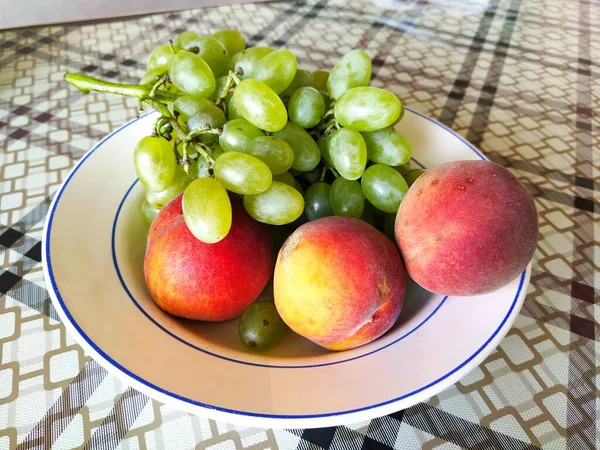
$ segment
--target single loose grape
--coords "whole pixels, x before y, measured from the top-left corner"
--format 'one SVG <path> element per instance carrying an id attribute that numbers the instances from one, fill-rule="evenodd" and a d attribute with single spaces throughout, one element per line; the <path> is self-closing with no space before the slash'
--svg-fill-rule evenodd
<path id="1" fill-rule="evenodd" d="M 280 341 L 283 337 L 287 328 L 284 322 L 279 315 L 273 301 L 257 301 L 249 306 L 242 314 L 239 320 L 238 329 L 239 335 L 244 345 L 253 350 L 258 351 L 268 349 Z"/>

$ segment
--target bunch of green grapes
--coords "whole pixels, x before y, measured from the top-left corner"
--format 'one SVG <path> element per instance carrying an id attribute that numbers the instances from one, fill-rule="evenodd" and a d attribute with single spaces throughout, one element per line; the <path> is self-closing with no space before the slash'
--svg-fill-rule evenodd
<path id="1" fill-rule="evenodd" d="M 155 125 L 153 135 L 145 137 L 139 142 L 134 155 L 136 171 L 147 192 L 143 211 L 149 222 L 167 202 L 183 191 L 183 213 L 188 228 L 198 239 L 208 243 L 218 242 L 228 234 L 232 220 L 231 195 L 242 195 L 245 209 L 255 220 L 272 225 L 284 225 L 300 220 L 311 220 L 330 215 L 350 216 L 370 221 L 374 211 L 394 216 L 411 183 L 421 173 L 405 169 L 413 151 L 406 138 L 394 129 L 405 111 L 401 102 L 392 92 L 369 86 L 373 63 L 363 50 L 353 50 L 343 56 L 330 72 L 322 70 L 311 72 L 298 67 L 296 58 L 290 50 L 256 47 L 247 49 L 243 36 L 235 30 L 223 30 L 211 36 L 201 36 L 191 32 L 181 33 L 174 42 L 160 46 L 151 52 L 141 84 L 155 83 L 151 92 L 165 91 L 173 95 Z"/>

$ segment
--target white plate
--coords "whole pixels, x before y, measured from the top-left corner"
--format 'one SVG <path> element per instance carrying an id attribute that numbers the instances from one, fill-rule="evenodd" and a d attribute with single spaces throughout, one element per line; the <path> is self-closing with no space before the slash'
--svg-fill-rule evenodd
<path id="1" fill-rule="evenodd" d="M 144 393 L 162 402 L 202 416 L 247 426 L 304 428 L 330 426 L 366 420 L 400 410 L 427 399 L 454 383 L 479 364 L 490 354 L 511 327 L 522 305 L 530 275 L 530 267 L 508 285 L 496 292 L 478 297 L 441 297 L 410 284 L 405 306 L 396 325 L 381 338 L 360 348 L 333 354 L 290 332 L 282 344 L 269 353 L 259 356 L 245 352 L 237 336 L 236 321 L 219 324 L 196 323 L 177 319 L 162 312 L 152 300 L 145 286 L 142 267 L 147 229 L 139 212 L 143 192 L 134 172 L 131 155 L 138 140 L 148 134 L 156 114 L 151 113 L 122 127 L 107 137 L 83 157 L 67 178 L 54 198 L 45 224 L 43 248 L 44 271 L 52 300 L 63 322 L 82 347 L 110 372 Z M 452 160 L 483 159 L 482 155 L 461 137 L 442 125 L 409 109 L 398 127 L 414 146 L 414 164 L 430 168 Z"/>

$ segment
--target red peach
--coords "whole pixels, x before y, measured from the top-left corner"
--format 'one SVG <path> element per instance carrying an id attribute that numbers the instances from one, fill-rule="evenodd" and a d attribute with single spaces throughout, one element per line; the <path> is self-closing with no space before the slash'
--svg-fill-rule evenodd
<path id="1" fill-rule="evenodd" d="M 343 350 L 353 348 L 370 342 L 384 334 L 396 321 L 403 305 L 405 292 L 404 268 L 398 251 L 392 242 L 376 229 L 363 221 L 349 217 L 333 216 L 316 220 L 300 226 L 288 239 L 279 252 L 274 275 L 274 296 L 277 309 L 282 318 L 292 330 L 329 350 Z"/>
<path id="2" fill-rule="evenodd" d="M 537 214 L 533 199 L 525 187 L 508 170 L 497 164 L 486 161 L 459 161 L 442 165 L 427 172 L 417 179 L 401 203 L 395 225 L 395 233 L 409 276 L 425 289 L 438 294 L 463 296 L 483 294 L 494 291 L 509 283 L 523 271 L 531 260 L 536 247 L 538 228 Z"/>
<path id="3" fill-rule="evenodd" d="M 236 317 L 257 298 L 269 280 L 272 273 L 274 258 L 271 241 L 266 226 L 252 219 L 245 211 L 240 200 L 232 196 L 233 221 L 229 234 L 218 243 L 208 244 L 199 240 L 192 235 L 183 219 L 181 194 L 166 205 L 158 214 L 150 227 L 144 264 L 145 280 L 153 299 L 165 311 L 176 316 L 203 321 L 225 321 Z"/>

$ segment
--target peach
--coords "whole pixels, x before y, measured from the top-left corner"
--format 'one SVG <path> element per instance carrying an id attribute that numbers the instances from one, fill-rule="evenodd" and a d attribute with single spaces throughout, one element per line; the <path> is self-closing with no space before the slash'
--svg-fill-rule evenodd
<path id="1" fill-rule="evenodd" d="M 282 318 L 292 330 L 329 350 L 345 350 L 368 343 L 384 334 L 397 320 L 404 301 L 405 289 L 404 269 L 398 250 L 392 242 L 372 226 L 360 220 L 348 217 L 332 216 L 309 222 L 299 227 L 286 241 L 279 252 L 274 275 L 274 294 L 276 307 Z"/>
<path id="2" fill-rule="evenodd" d="M 425 289 L 438 294 L 464 296 L 483 294 L 497 290 L 511 281 L 523 271 L 531 260 L 536 247 L 538 228 L 537 214 L 533 199 L 527 190 L 509 171 L 497 164 L 486 161 L 459 161 L 442 165 L 427 172 L 417 179 L 402 201 L 396 218 L 395 235 L 409 276 Z"/>
<path id="3" fill-rule="evenodd" d="M 233 223 L 230 232 L 222 241 L 212 244 L 203 243 L 192 235 L 183 220 L 181 194 L 170 202 L 158 213 L 149 230 L 144 266 L 146 284 L 153 298 L 160 308 L 173 315 L 203 321 L 225 321 L 236 317 L 257 298 L 270 279 L 275 259 L 269 234 L 266 226 L 253 220 L 245 211 L 239 198 L 232 196 Z"/>

